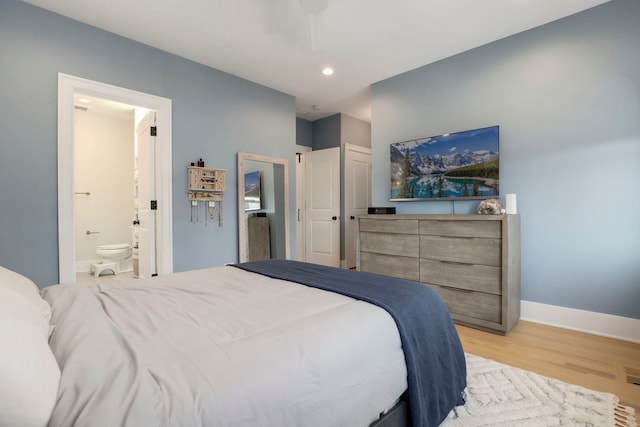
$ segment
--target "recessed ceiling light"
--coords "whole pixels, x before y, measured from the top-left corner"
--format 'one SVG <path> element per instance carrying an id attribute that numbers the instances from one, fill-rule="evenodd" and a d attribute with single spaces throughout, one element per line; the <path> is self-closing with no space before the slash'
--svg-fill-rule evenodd
<path id="1" fill-rule="evenodd" d="M 334 74 L 334 72 L 333 68 L 329 67 L 325 67 L 322 71 L 323 75 L 328 76 L 330 76 Z"/>
<path id="2" fill-rule="evenodd" d="M 90 103 L 90 100 L 86 98 L 79 98 L 78 101 L 82 103 Z"/>

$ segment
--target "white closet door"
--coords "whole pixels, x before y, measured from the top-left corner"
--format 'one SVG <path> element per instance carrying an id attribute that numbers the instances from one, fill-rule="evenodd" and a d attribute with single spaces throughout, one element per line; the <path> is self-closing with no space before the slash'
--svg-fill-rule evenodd
<path id="1" fill-rule="evenodd" d="M 349 144 L 345 144 L 345 258 L 345 268 L 356 268 L 356 220 L 357 216 L 367 214 L 368 209 L 371 205 L 371 151 L 370 149 Z"/>
<path id="2" fill-rule="evenodd" d="M 305 153 L 306 171 L 305 176 L 306 198 L 306 262 L 338 267 L 340 266 L 340 147 L 327 149 L 313 151 Z"/>

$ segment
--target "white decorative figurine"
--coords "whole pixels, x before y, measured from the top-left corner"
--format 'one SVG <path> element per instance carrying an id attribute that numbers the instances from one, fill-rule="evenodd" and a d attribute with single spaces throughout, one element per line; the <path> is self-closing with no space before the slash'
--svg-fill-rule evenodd
<path id="1" fill-rule="evenodd" d="M 503 214 L 505 211 L 500 201 L 492 198 L 493 199 L 487 199 L 480 202 L 477 209 L 478 214 L 492 214 L 496 215 L 499 214 Z"/>

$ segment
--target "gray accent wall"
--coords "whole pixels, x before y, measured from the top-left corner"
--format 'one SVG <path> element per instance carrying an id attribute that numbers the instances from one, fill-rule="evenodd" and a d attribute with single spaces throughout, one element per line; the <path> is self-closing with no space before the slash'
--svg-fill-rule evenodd
<path id="1" fill-rule="evenodd" d="M 334 114 L 334 115 L 313 121 L 312 124 L 312 144 L 313 150 L 317 150 L 329 148 L 340 147 L 341 145 L 341 114 Z"/>
<path id="2" fill-rule="evenodd" d="M 340 113 L 310 122 L 312 127 L 311 144 L 314 150 L 337 147 L 344 148 L 345 143 L 371 148 L 371 123 Z M 299 131 L 305 132 L 305 128 L 301 128 L 300 123 L 298 126 Z M 298 123 L 305 121 L 299 118 Z"/>
<path id="3" fill-rule="evenodd" d="M 350 144 L 368 148 L 371 148 L 371 125 L 370 123 L 345 114 L 341 114 L 341 134 L 340 136 L 342 147 L 346 144 Z"/>
<path id="4" fill-rule="evenodd" d="M 173 235 L 174 271 L 180 271 L 237 262 L 237 151 L 288 159 L 293 166 L 296 140 L 295 98 L 231 75 L 55 14 L 16 0 L 0 0 L 0 197 L 0 264 L 28 276 L 41 287 L 58 282 L 57 190 L 57 73 L 63 73 L 172 99 L 173 123 Z M 227 183 L 224 201 L 224 227 L 190 223 L 190 203 L 187 199 L 187 165 L 202 157 L 207 166 L 227 169 Z M 295 204 L 295 189 L 289 191 L 293 215 Z M 290 167 L 290 182 L 294 182 L 294 168 Z"/>
<path id="5" fill-rule="evenodd" d="M 516 193 L 522 228 L 522 300 L 640 319 L 640 103 L 640 2 L 636 0 L 614 0 L 597 7 L 374 84 L 372 90 L 373 204 L 377 206 L 396 206 L 399 213 L 474 213 L 478 202 L 389 202 L 389 143 L 494 125 L 500 125 L 501 199 L 508 193 Z"/>
<path id="6" fill-rule="evenodd" d="M 296 118 L 296 145 L 299 145 L 308 147 L 312 147 L 313 138 L 312 137 L 312 122 L 301 118 Z"/>

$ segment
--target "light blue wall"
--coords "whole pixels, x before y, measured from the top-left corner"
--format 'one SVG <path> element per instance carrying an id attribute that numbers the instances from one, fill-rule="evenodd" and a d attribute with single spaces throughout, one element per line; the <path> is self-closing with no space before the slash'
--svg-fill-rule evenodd
<path id="1" fill-rule="evenodd" d="M 614 0 L 596 8 L 490 44 L 375 84 L 372 91 L 373 205 L 378 206 L 396 205 L 399 213 L 451 213 L 451 202 L 389 203 L 389 143 L 500 124 L 501 194 L 516 193 L 522 222 L 522 298 L 529 301 L 635 318 L 640 317 L 640 94 L 640 0 Z M 455 202 L 455 213 L 473 213 L 478 202 Z"/>
<path id="2" fill-rule="evenodd" d="M 0 211 L 0 264 L 26 275 L 41 286 L 57 283 L 58 277 L 57 205 L 57 77 L 60 72 L 172 99 L 173 115 L 173 213 L 174 271 L 218 265 L 237 260 L 236 152 L 241 151 L 288 159 L 293 165 L 296 139 L 295 101 L 293 97 L 63 17 L 15 0 L 0 0 Z M 224 200 L 224 227 L 190 223 L 190 206 L 186 198 L 187 164 L 202 157 L 208 166 L 227 169 L 227 190 Z M 291 187 L 292 213 L 296 194 Z M 294 182 L 294 175 L 290 169 L 290 182 Z"/>

